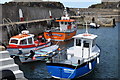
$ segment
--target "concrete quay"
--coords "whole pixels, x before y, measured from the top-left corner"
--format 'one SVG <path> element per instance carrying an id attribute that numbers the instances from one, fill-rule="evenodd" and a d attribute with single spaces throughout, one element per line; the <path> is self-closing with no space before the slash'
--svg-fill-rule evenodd
<path id="1" fill-rule="evenodd" d="M 9 72 L 7 73 L 2 70 L 8 70 L 13 72 L 15 76 L 16 80 L 20 79 L 25 80 L 27 80 L 24 76 L 23 72 L 20 70 L 19 71 L 19 66 L 18 65 L 14 63 L 14 59 L 12 58 L 10 58 L 9 53 L 8 51 L 0 51 L 0 71 L 1 73 L 0 74 L 3 74 L 1 75 L 0 76 L 0 79 L 3 78 L 4 75 L 4 77 L 12 74 L 9 74 Z M 6 74 L 7 75 L 5 75 L 5 74 Z"/>

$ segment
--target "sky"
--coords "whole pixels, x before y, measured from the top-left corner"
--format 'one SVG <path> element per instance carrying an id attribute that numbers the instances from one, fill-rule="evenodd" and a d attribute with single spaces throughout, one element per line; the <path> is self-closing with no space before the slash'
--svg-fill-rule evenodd
<path id="1" fill-rule="evenodd" d="M 86 8 L 93 4 L 101 3 L 101 0 L 43 0 L 46 1 L 57 1 L 63 3 L 65 7 L 76 8 Z M 3 3 L 8 2 L 13 0 L 0 0 L 0 3 Z"/>

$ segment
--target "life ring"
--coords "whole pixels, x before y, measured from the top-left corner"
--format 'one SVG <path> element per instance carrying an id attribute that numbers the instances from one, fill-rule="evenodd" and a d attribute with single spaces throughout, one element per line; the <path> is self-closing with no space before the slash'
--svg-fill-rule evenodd
<path id="1" fill-rule="evenodd" d="M 91 34 L 83 34 L 83 36 L 91 36 Z"/>

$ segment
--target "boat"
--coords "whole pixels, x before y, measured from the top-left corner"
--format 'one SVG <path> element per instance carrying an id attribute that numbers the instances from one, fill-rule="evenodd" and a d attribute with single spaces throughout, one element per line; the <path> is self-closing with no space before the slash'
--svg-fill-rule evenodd
<path id="1" fill-rule="evenodd" d="M 101 51 L 99 47 L 96 43 L 95 41 L 97 37 L 97 35 L 91 34 L 90 35 L 86 29 L 86 32 L 81 34 L 79 34 L 75 36 L 73 36 L 74 40 L 74 46 L 71 47 L 67 49 L 66 54 L 66 58 L 64 59 L 60 59 L 64 57 L 59 55 L 57 55 L 50 60 L 46 62 L 47 67 L 48 71 L 53 78 L 64 79 L 72 79 L 76 78 L 81 77 L 91 72 L 99 62 L 100 55 L 100 51 Z M 57 61 L 56 59 L 57 57 Z"/>
<path id="2" fill-rule="evenodd" d="M 89 24 L 91 28 L 99 28 L 101 26 L 95 23 L 91 23 Z"/>
<path id="3" fill-rule="evenodd" d="M 37 61 L 46 61 L 48 58 L 58 54 L 59 52 L 58 53 L 59 47 L 58 45 L 52 45 L 38 50 L 32 50 L 28 53 L 24 53 L 24 54 L 19 56 L 19 58 L 21 62 L 21 63 L 25 63 Z"/>
<path id="4" fill-rule="evenodd" d="M 75 20 L 74 19 L 70 19 L 70 18 L 67 13 L 66 11 L 66 15 L 61 17 L 61 19 L 60 20 L 56 20 L 56 22 L 58 22 L 60 27 L 54 28 L 53 30 L 53 28 L 49 30 L 46 30 L 44 33 L 44 37 L 47 39 L 51 38 L 49 39 L 56 41 L 64 41 L 72 39 L 72 37 L 76 34 L 77 28 L 75 24 Z"/>
<path id="5" fill-rule="evenodd" d="M 43 36 L 39 36 L 37 40 L 34 39 L 35 34 L 34 36 L 34 34 L 29 34 L 29 31 L 27 30 L 23 30 L 21 33 L 21 34 L 11 37 L 9 41 L 9 46 L 8 44 L 7 49 L 9 52 L 11 57 L 16 56 L 18 56 L 24 53 L 27 53 L 31 51 L 29 50 L 39 49 L 44 47 L 49 46 L 51 45 L 50 38 L 49 40 L 45 40 Z"/>

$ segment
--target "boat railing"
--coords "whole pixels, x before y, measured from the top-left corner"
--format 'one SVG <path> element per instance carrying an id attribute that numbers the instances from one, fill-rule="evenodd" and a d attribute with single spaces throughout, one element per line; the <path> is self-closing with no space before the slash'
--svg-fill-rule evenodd
<path id="1" fill-rule="evenodd" d="M 92 56 L 91 56 L 88 58 L 84 58 L 84 61 L 89 61 L 93 59 L 98 56 L 99 56 L 99 52 L 96 52 L 96 54 Z"/>
<path id="2" fill-rule="evenodd" d="M 47 31 L 56 32 L 60 30 L 61 29 L 56 28 L 54 29 L 49 30 Z"/>
<path id="3" fill-rule="evenodd" d="M 67 63 L 73 64 L 71 60 L 67 60 L 67 61 L 64 62 Z"/>

